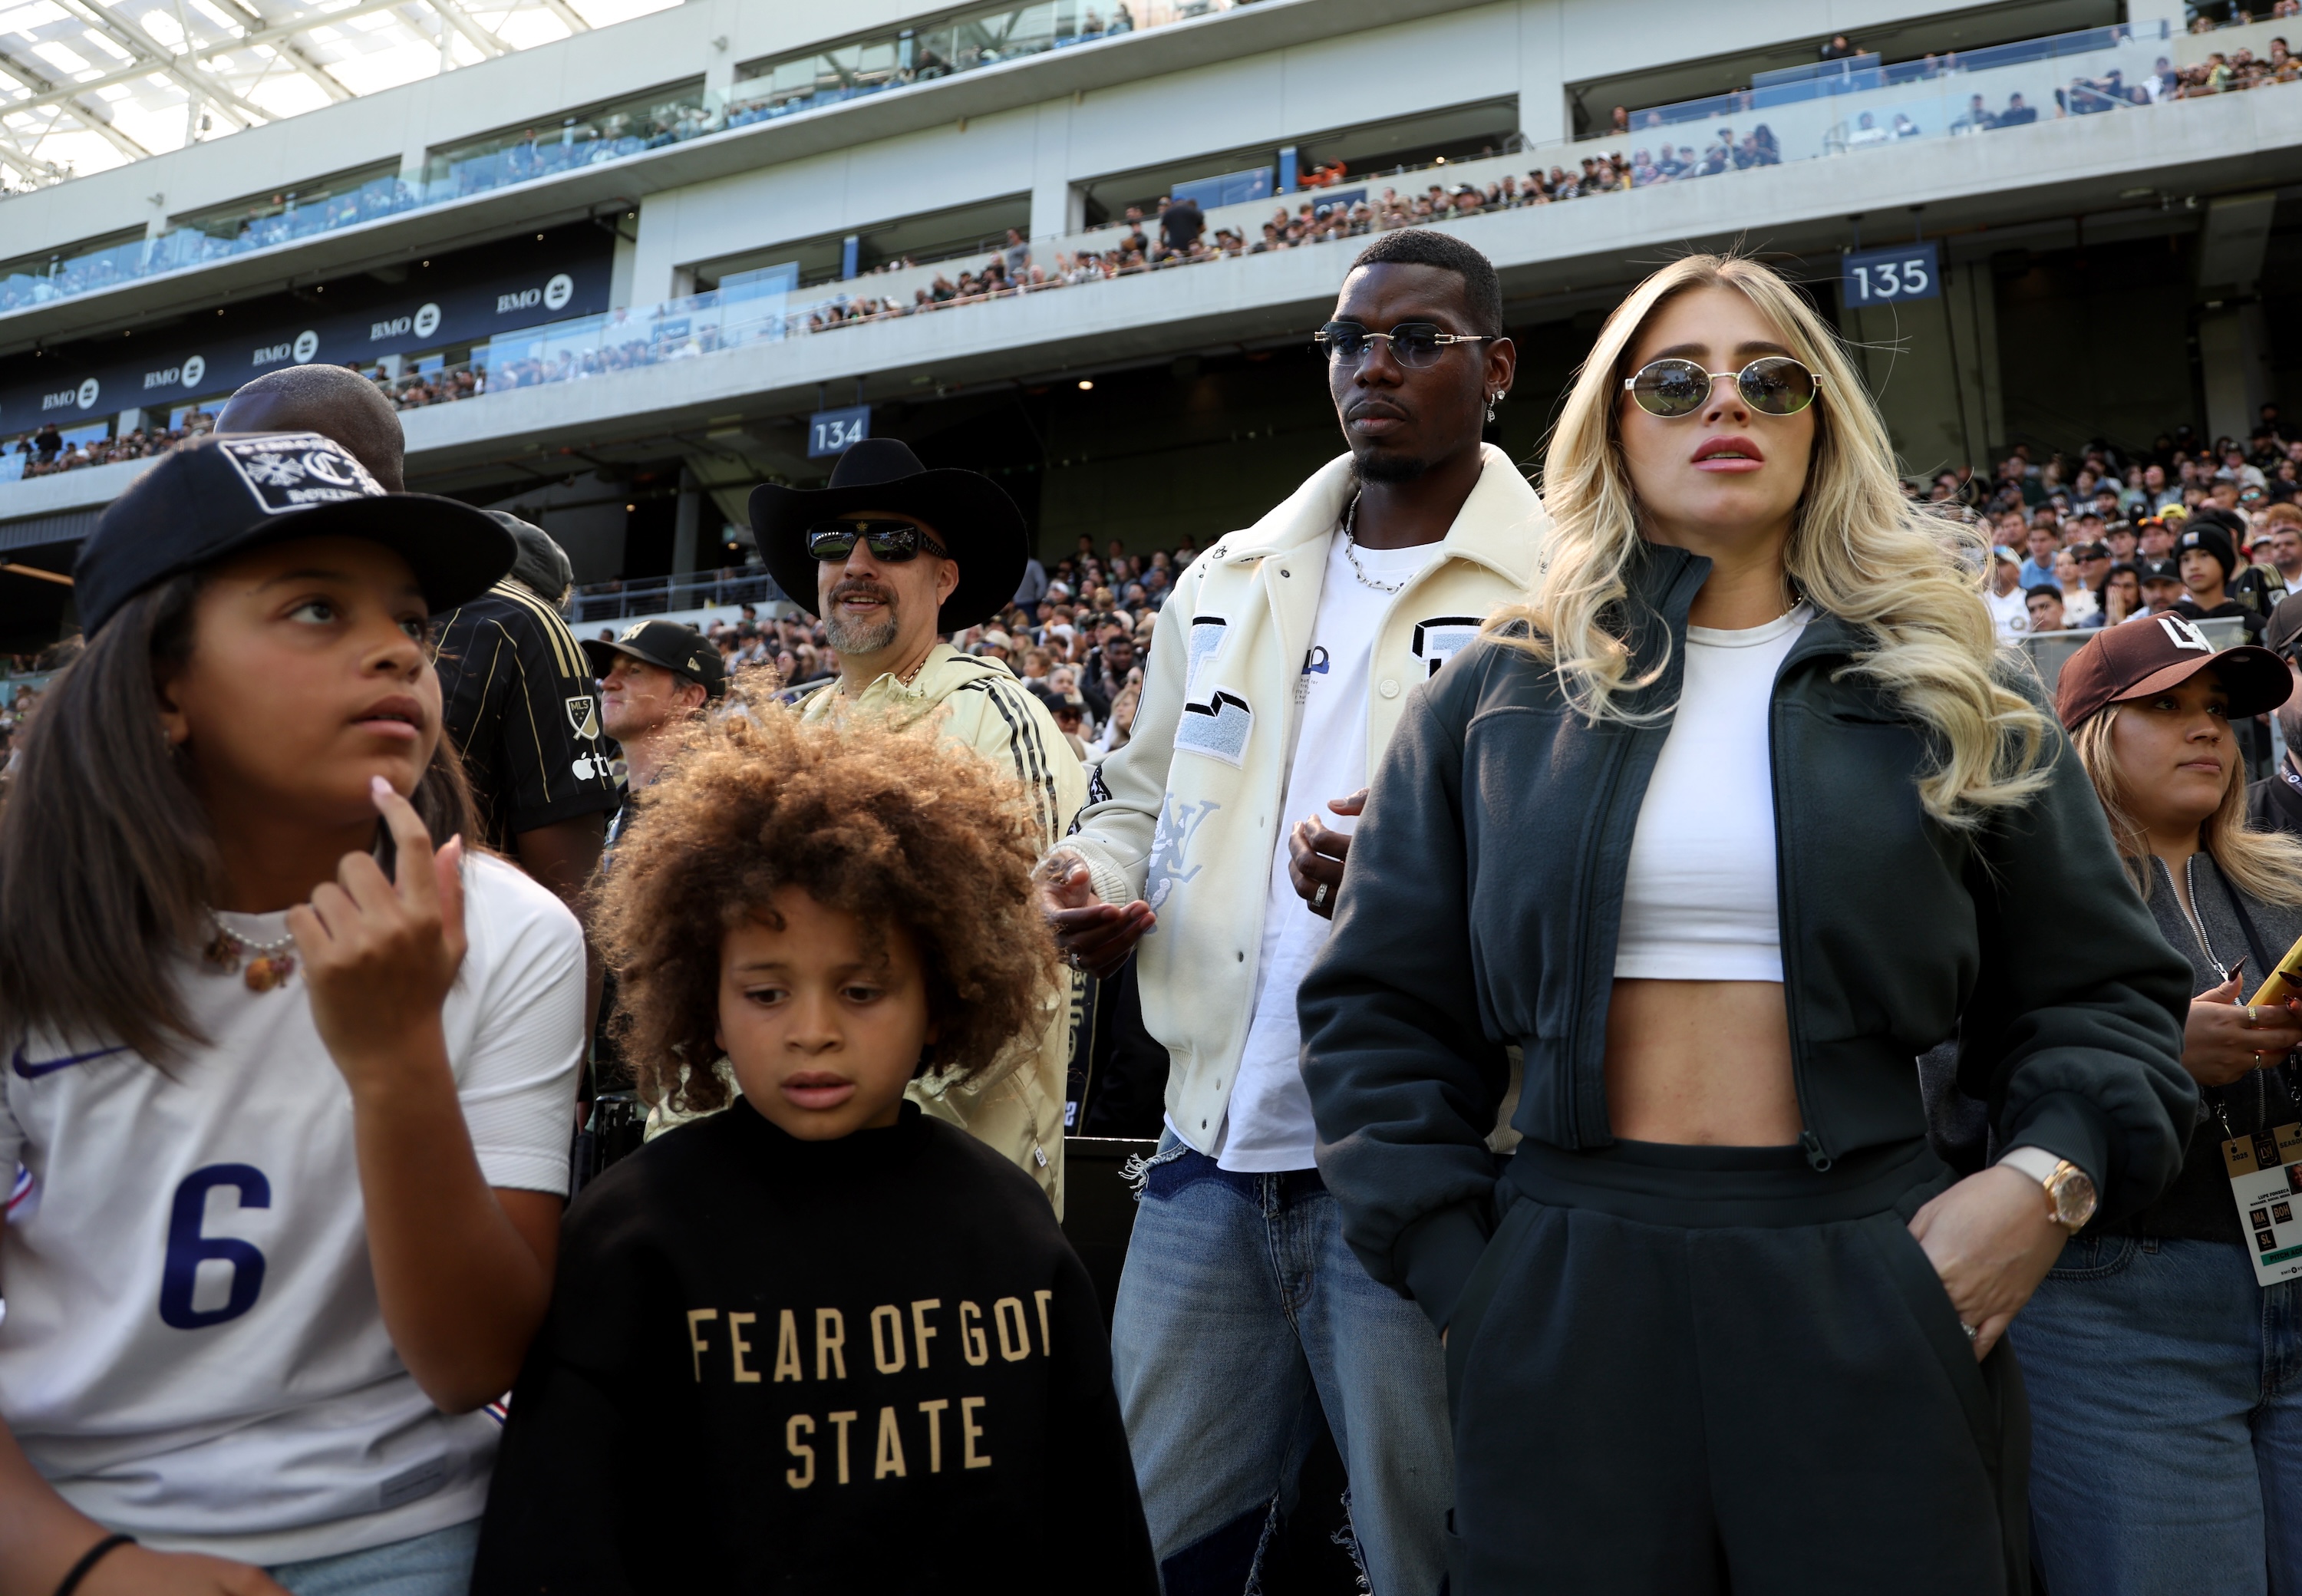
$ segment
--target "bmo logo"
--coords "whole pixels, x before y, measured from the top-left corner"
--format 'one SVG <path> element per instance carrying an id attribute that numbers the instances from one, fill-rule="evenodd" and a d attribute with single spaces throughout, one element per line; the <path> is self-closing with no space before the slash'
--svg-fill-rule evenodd
<path id="1" fill-rule="evenodd" d="M 572 299 L 574 289 L 572 278 L 564 273 L 553 276 L 543 286 L 500 294 L 497 297 L 496 312 L 499 315 L 541 307 L 553 310 L 564 308 Z"/>
<path id="2" fill-rule="evenodd" d="M 91 376 L 76 388 L 43 395 L 41 407 L 44 412 L 59 409 L 77 408 L 84 410 L 93 407 L 100 395 L 100 383 Z"/>
<path id="3" fill-rule="evenodd" d="M 195 354 L 178 365 L 143 374 L 142 385 L 145 391 L 178 386 L 195 387 L 205 378 L 205 358 Z"/>
<path id="4" fill-rule="evenodd" d="M 371 323 L 371 343 L 411 335 L 427 339 L 437 331 L 441 319 L 440 307 L 434 303 L 426 303 L 412 315 L 406 315 Z"/>
<path id="5" fill-rule="evenodd" d="M 294 340 L 261 347 L 253 350 L 251 364 L 258 366 L 291 361 L 299 364 L 310 362 L 317 351 L 319 340 L 315 331 L 307 330 L 298 334 Z"/>

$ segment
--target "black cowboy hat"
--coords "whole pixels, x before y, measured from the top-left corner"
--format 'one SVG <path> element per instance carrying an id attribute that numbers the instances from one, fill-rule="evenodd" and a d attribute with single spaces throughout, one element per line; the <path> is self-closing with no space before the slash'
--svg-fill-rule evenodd
<path id="1" fill-rule="evenodd" d="M 808 529 L 850 513 L 865 510 L 914 517 L 928 525 L 959 567 L 959 583 L 939 609 L 938 630 L 950 634 L 980 623 L 1009 603 L 1021 585 L 1030 551 L 1022 517 L 1005 492 L 981 474 L 957 468 L 927 469 L 905 443 L 895 439 L 867 439 L 850 447 L 838 459 L 827 487 L 811 491 L 765 483 L 754 490 L 748 503 L 752 526 L 763 562 L 786 596 L 811 615 L 819 612 L 819 564 L 805 547 Z"/>

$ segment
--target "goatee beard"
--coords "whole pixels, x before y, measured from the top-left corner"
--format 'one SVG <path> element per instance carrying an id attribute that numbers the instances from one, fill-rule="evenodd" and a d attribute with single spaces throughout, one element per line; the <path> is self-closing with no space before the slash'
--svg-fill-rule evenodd
<path id="1" fill-rule="evenodd" d="M 841 619 L 836 612 L 825 620 L 827 639 L 832 648 L 843 656 L 873 654 L 887 648 L 896 640 L 899 623 L 892 614 L 877 622 L 856 624 Z"/>
<path id="2" fill-rule="evenodd" d="M 1354 461 L 1355 475 L 1363 482 L 1403 483 L 1416 480 L 1430 469 L 1431 462 L 1418 458 L 1371 452 L 1358 457 Z"/>

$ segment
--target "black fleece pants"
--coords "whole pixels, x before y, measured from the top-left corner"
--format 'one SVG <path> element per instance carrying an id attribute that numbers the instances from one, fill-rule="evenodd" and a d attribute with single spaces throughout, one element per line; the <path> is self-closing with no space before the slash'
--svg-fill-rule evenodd
<path id="1" fill-rule="evenodd" d="M 1905 1222 L 1952 1178 L 1922 1141 L 1861 1151 L 1817 1172 L 1795 1148 L 1715 1148 L 1629 1143 L 1581 1154 L 1523 1142 L 1500 1189 L 1506 1210 L 1449 1326 L 1449 1380 L 1455 1429 L 1458 1490 L 1449 1533 L 1450 1596 L 2017 1596 L 2027 1588 L 2028 1414 L 2009 1342 L 1979 1365 L 1948 1297 Z"/>

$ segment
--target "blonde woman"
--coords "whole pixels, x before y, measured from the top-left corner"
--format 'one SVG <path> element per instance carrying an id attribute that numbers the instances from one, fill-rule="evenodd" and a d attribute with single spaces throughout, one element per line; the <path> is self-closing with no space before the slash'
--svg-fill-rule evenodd
<path id="1" fill-rule="evenodd" d="M 2288 1007 L 2247 1008 L 2243 998 L 2302 933 L 2302 843 L 2248 826 L 2244 768 L 2231 723 L 2285 703 L 2293 687 L 2286 664 L 2260 647 L 2213 652 L 2184 617 L 2170 615 L 2109 629 L 2089 641 L 2063 668 L 2057 708 L 2096 790 L 2134 886 L 2167 941 L 2188 956 L 2192 990 L 2181 1061 L 2205 1096 L 2180 1175 L 2159 1200 L 2121 1221 L 2096 1226 L 2068 1248 L 2014 1328 L 2036 1424 L 2032 1494 L 2037 1562 L 2052 1589 L 2105 1596 L 2219 1596 L 2302 1589 L 2302 1393 L 2289 1373 L 2302 1355 L 2302 1287 L 2290 1278 L 2258 1285 L 2254 1257 L 2272 1267 L 2302 1233 L 2274 1205 L 2242 1214 L 2233 1200 L 2221 1144 L 2302 1121 L 2287 1062 L 2302 1028 Z"/>
<path id="2" fill-rule="evenodd" d="M 1950 527 L 1903 499 L 1886 430 L 1830 331 L 1779 276 L 1746 258 L 1693 256 L 1652 275 L 1609 319 L 1563 409 L 1544 472 L 1554 533 L 1532 595 L 1417 693 L 1374 778 L 1327 948 L 1300 989 L 1306 1074 L 1320 1131 L 1320 1169 L 1369 1272 L 1417 1298 L 1447 1341 L 1458 1481 L 1449 1557 L 1454 1593 L 1996 1592 L 2026 1588 L 2023 1404 L 2003 1332 L 2079 1223 L 2147 1204 L 2175 1173 L 2196 1094 L 2178 1062 L 2188 979 L 2122 877 L 2088 780 L 1994 634 Z M 1957 1034 L 1965 1087 L 1989 1103 L 2004 1162 L 1956 1183 L 1930 1153 L 1913 1056 Z M 1524 1059 L 1506 1173 L 1487 1149 L 1516 1053 Z"/>

